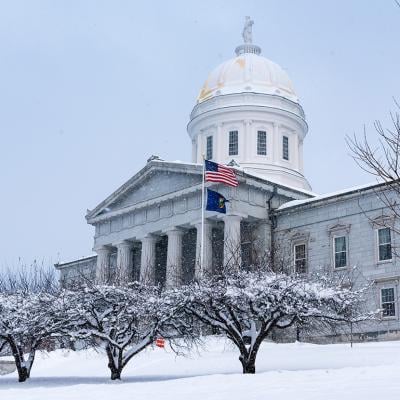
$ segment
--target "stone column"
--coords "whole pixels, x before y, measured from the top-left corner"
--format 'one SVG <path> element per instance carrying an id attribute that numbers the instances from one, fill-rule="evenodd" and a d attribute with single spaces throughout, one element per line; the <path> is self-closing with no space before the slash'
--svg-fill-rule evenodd
<path id="1" fill-rule="evenodd" d="M 204 245 L 203 260 L 203 264 L 202 269 L 200 264 L 201 258 L 201 238 L 202 234 L 201 230 L 202 228 L 202 223 L 196 224 L 197 235 L 196 244 L 196 253 L 195 274 L 195 278 L 198 279 L 205 275 L 211 275 L 213 271 L 212 260 L 212 225 L 209 221 L 205 220 L 204 223 Z"/>
<path id="2" fill-rule="evenodd" d="M 241 239 L 240 224 L 242 217 L 235 215 L 226 215 L 224 218 L 224 267 L 229 266 L 236 267 L 240 267 L 241 263 Z"/>
<path id="3" fill-rule="evenodd" d="M 214 160 L 220 160 L 222 156 L 222 154 L 225 154 L 223 150 L 227 148 L 226 147 L 225 141 L 223 135 L 223 123 L 219 123 L 218 125 L 217 123 L 217 133 L 215 136 L 214 152 L 213 156 Z"/>
<path id="4" fill-rule="evenodd" d="M 181 229 L 173 229 L 167 232 L 168 238 L 167 256 L 166 275 L 166 287 L 170 288 L 179 286 L 182 282 L 182 237 L 184 233 Z"/>
<path id="5" fill-rule="evenodd" d="M 254 228 L 255 235 L 254 240 L 255 238 L 254 248 L 256 252 L 257 258 L 257 262 L 269 262 L 270 253 L 271 249 L 270 224 L 265 221 L 260 221 Z"/>
<path id="6" fill-rule="evenodd" d="M 192 139 L 192 162 L 195 163 L 197 162 L 197 144 L 196 139 Z"/>
<path id="7" fill-rule="evenodd" d="M 116 244 L 117 250 L 117 264 L 116 279 L 121 283 L 129 282 L 133 280 L 133 268 L 132 249 L 134 243 L 124 240 Z"/>
<path id="8" fill-rule="evenodd" d="M 272 147 L 272 160 L 274 163 L 279 162 L 277 163 L 281 162 L 282 158 L 282 139 L 280 136 L 280 131 L 279 126 L 277 123 L 273 123 Z"/>
<path id="9" fill-rule="evenodd" d="M 304 173 L 303 154 L 303 140 L 301 139 L 299 139 L 299 146 L 298 150 L 299 152 L 299 171 L 302 173 Z"/>
<path id="10" fill-rule="evenodd" d="M 156 251 L 156 247 L 157 237 L 150 235 L 146 235 L 142 240 L 141 260 L 140 273 L 140 281 L 147 284 L 151 285 L 155 285 L 155 273 Z"/>
<path id="11" fill-rule="evenodd" d="M 299 170 L 300 172 L 299 150 L 299 138 L 297 134 L 295 133 L 292 135 L 288 135 L 291 137 L 293 137 L 292 142 L 292 160 L 288 159 L 293 163 L 295 169 Z M 289 147 L 289 153 L 291 149 Z"/>
<path id="12" fill-rule="evenodd" d="M 110 258 L 111 250 L 109 247 L 105 246 L 101 246 L 101 247 L 94 249 L 97 254 L 97 261 L 95 278 L 96 282 L 100 284 L 104 283 L 108 280 L 110 263 Z"/>
<path id="13" fill-rule="evenodd" d="M 243 144 L 243 158 L 247 161 L 251 159 L 252 155 L 251 153 L 254 152 L 253 146 L 254 144 L 254 140 L 252 135 L 251 134 L 251 127 L 252 121 L 250 120 L 245 120 L 245 132 Z M 256 144 L 257 146 L 257 141 Z"/>

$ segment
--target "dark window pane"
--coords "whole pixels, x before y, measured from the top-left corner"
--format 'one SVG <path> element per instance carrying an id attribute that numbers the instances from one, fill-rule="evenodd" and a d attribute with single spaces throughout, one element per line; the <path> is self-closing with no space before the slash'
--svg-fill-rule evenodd
<path id="1" fill-rule="evenodd" d="M 296 260 L 295 266 L 296 268 L 296 273 L 305 273 L 306 271 L 306 260 L 304 259 L 302 260 Z"/>
<path id="2" fill-rule="evenodd" d="M 386 289 L 381 289 L 381 294 L 382 312 L 383 316 L 395 316 L 395 303 L 394 288 L 384 288 Z"/>
<path id="3" fill-rule="evenodd" d="M 207 139 L 206 154 L 206 158 L 207 160 L 211 160 L 213 157 L 213 138 L 212 136 L 208 136 Z"/>
<path id="4" fill-rule="evenodd" d="M 379 260 L 382 261 L 386 260 L 390 260 L 392 259 L 392 255 L 391 244 L 384 244 L 379 246 Z"/>
<path id="5" fill-rule="evenodd" d="M 306 248 L 305 244 L 299 244 L 301 245 L 296 245 L 294 246 L 295 260 L 295 272 L 298 273 L 305 273 L 307 269 L 306 260 Z"/>
<path id="6" fill-rule="evenodd" d="M 347 266 L 347 261 L 346 252 L 340 252 L 335 254 L 335 268 L 342 268 Z"/>
<path id="7" fill-rule="evenodd" d="M 283 151 L 283 155 L 282 155 L 284 160 L 289 160 L 289 141 L 287 136 L 283 136 L 283 140 L 282 145 L 283 145 L 282 149 Z"/>
<path id="8" fill-rule="evenodd" d="M 229 134 L 229 155 L 238 155 L 238 131 L 230 131 Z"/>
<path id="9" fill-rule="evenodd" d="M 378 241 L 379 257 L 379 261 L 390 260 L 392 259 L 391 237 L 391 233 L 390 228 L 380 228 L 382 229 L 378 229 Z"/>
<path id="10" fill-rule="evenodd" d="M 347 266 L 347 247 L 346 238 L 347 237 L 344 236 L 340 237 L 335 237 L 334 240 L 334 246 L 335 264 L 335 268 L 341 268 Z"/>
<path id="11" fill-rule="evenodd" d="M 394 300 L 394 289 L 392 288 L 388 288 L 386 289 L 382 289 L 382 302 L 393 302 Z"/>
<path id="12" fill-rule="evenodd" d="M 339 252 L 346 251 L 346 237 L 342 236 L 344 237 L 336 237 L 335 240 L 335 252 Z"/>
<path id="13" fill-rule="evenodd" d="M 382 305 L 383 311 L 383 316 L 395 316 L 395 307 L 394 303 L 387 303 Z"/>
<path id="14" fill-rule="evenodd" d="M 378 230 L 378 234 L 379 244 L 386 244 L 391 242 L 391 235 L 390 228 L 383 228 Z"/>
<path id="15" fill-rule="evenodd" d="M 305 245 L 297 245 L 295 246 L 296 254 L 296 259 L 303 258 L 305 258 Z"/>
<path id="16" fill-rule="evenodd" d="M 266 134 L 266 132 L 264 131 L 258 131 L 257 140 L 257 154 L 260 155 L 266 155 L 267 153 Z"/>

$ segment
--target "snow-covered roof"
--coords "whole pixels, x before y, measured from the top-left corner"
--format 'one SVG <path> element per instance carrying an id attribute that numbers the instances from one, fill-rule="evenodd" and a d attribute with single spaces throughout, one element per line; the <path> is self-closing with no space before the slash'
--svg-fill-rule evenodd
<path id="1" fill-rule="evenodd" d="M 85 261 L 92 258 L 97 257 L 97 255 L 95 254 L 91 254 L 91 255 L 80 257 L 82 258 L 73 259 L 65 261 L 59 262 L 56 265 L 55 263 L 56 268 L 59 267 L 61 267 L 68 264 L 72 263 L 76 263 L 80 262 Z"/>
<path id="2" fill-rule="evenodd" d="M 266 182 L 272 183 L 286 188 L 295 191 L 303 193 L 309 196 L 315 197 L 319 195 L 318 194 L 314 192 L 304 189 L 284 184 L 281 183 L 273 179 L 268 178 L 266 180 L 265 175 L 259 174 L 252 172 L 247 171 L 245 168 L 240 167 L 236 167 L 237 170 L 241 170 L 247 175 L 252 176 L 256 178 L 264 180 Z"/>
<path id="3" fill-rule="evenodd" d="M 155 162 L 171 164 L 187 165 L 196 166 L 201 166 L 201 164 L 189 162 L 184 161 L 180 160 L 166 161 L 167 160 L 158 159 L 154 159 L 151 161 Z"/>
<path id="4" fill-rule="evenodd" d="M 290 201 L 282 205 L 278 209 L 278 211 L 302 205 L 305 205 L 315 203 L 319 201 L 328 199 L 342 196 L 358 192 L 376 187 L 381 185 L 384 183 L 378 182 L 371 183 L 360 185 L 355 186 L 345 189 L 320 195 L 316 195 L 316 196 L 308 199 L 296 200 Z"/>
<path id="5" fill-rule="evenodd" d="M 89 223 L 92 223 L 97 216 L 104 210 L 106 210 L 111 203 L 116 201 L 117 198 L 127 192 L 146 176 L 153 171 L 157 171 L 161 170 L 165 171 L 169 170 L 186 174 L 202 175 L 202 164 L 183 162 L 178 160 L 176 161 L 167 161 L 157 158 L 151 158 L 144 167 L 92 210 L 88 210 L 86 218 Z M 238 167 L 232 167 L 238 171 L 238 176 L 247 177 L 253 179 L 262 185 L 277 186 L 279 190 L 282 190 L 286 192 L 286 196 L 296 198 L 305 196 L 310 197 L 316 194 L 300 188 L 288 186 L 273 180 L 268 179 L 263 175 L 248 171 L 246 168 Z M 174 192 L 174 197 L 180 193 Z"/>

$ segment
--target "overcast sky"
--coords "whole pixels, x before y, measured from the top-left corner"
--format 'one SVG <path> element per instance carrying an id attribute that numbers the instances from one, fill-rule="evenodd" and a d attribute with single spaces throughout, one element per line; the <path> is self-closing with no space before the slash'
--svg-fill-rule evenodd
<path id="1" fill-rule="evenodd" d="M 85 221 L 86 208 L 91 209 L 144 166 L 150 154 L 159 154 L 163 159 L 190 161 L 191 149 L 185 126 L 199 90 L 208 74 L 216 65 L 233 56 L 235 46 L 241 43 L 241 33 L 245 15 L 254 18 L 253 41 L 262 47 L 262 54 L 281 65 L 291 77 L 307 116 L 309 131 L 304 147 L 305 173 L 315 192 L 323 193 L 369 182 L 373 179 L 361 172 L 350 157 L 344 139 L 346 134 L 361 133 L 364 123 L 369 127 L 376 118 L 387 122 L 394 96 L 400 97 L 400 10 L 392 0 L 349 0 L 321 1 L 317 0 L 223 1 L 212 0 L 190 1 L 64 1 L 2 0 L 0 4 L 0 171 L 1 194 L 0 266 L 16 266 L 20 257 L 26 264 L 35 259 L 49 263 L 91 254 L 93 230 Z"/>

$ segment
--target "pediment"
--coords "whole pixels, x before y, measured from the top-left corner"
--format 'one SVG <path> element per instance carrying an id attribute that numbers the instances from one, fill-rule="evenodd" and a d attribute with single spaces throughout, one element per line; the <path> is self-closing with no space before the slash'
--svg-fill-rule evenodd
<path id="1" fill-rule="evenodd" d="M 102 202 L 93 210 L 88 212 L 86 217 L 88 221 L 100 215 L 114 212 L 138 204 L 165 196 L 201 184 L 202 180 L 202 167 L 194 164 L 173 163 L 156 161 L 151 161 L 144 168 Z"/>
<path id="2" fill-rule="evenodd" d="M 338 232 L 342 232 L 349 233 L 350 229 L 350 224 L 348 224 L 336 223 L 328 228 L 328 232 L 331 234 L 337 233 Z"/>
<path id="3" fill-rule="evenodd" d="M 385 227 L 394 227 L 395 217 L 394 215 L 383 214 L 383 213 L 373 218 L 370 218 L 369 220 L 371 224 L 374 228 Z"/>
<path id="4" fill-rule="evenodd" d="M 290 234 L 290 239 L 292 243 L 297 242 L 308 242 L 308 241 L 310 237 L 310 233 L 308 232 L 303 232 L 295 231 Z"/>

